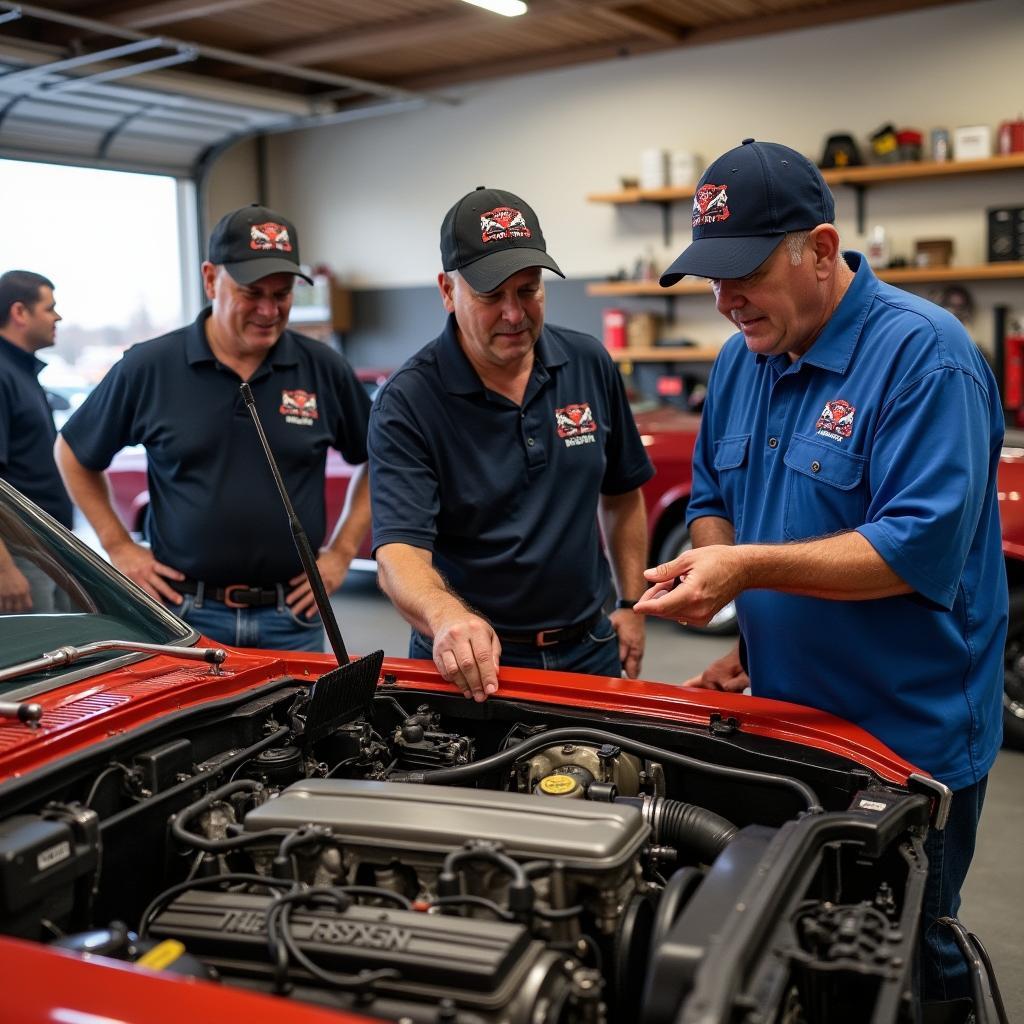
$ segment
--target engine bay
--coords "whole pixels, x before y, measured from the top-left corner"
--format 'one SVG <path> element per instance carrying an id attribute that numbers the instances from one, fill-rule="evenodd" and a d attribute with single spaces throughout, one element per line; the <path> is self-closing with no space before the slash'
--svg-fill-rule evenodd
<path id="1" fill-rule="evenodd" d="M 851 759 L 744 732 L 726 720 L 699 729 L 628 715 L 497 699 L 478 706 L 453 694 L 411 689 L 386 675 L 353 712 L 335 707 L 299 679 L 274 679 L 255 692 L 168 717 L 144 733 L 120 737 L 5 786 L 0 839 L 0 932 L 32 942 L 389 1021 L 525 1024 L 706 1021 L 797 1024 L 909 1020 L 911 971 L 925 872 L 922 844 L 932 810 L 931 796 L 884 781 Z"/>

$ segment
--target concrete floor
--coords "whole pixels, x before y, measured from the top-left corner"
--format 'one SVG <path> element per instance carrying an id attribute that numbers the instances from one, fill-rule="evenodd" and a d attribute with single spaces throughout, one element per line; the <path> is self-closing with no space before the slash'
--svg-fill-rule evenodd
<path id="1" fill-rule="evenodd" d="M 962 922 L 981 939 L 993 959 L 1010 1021 L 1024 1021 L 1024 850 L 1024 752 L 1002 751 L 991 774 L 974 862 L 963 895 Z M 386 655 L 406 656 L 409 629 L 375 585 L 375 578 L 366 573 L 354 573 L 332 600 L 347 645 L 355 654 L 382 648 Z M 642 675 L 650 680 L 679 681 L 697 673 L 732 646 L 733 640 L 690 635 L 669 622 L 651 621 L 648 631 L 647 649 Z"/>

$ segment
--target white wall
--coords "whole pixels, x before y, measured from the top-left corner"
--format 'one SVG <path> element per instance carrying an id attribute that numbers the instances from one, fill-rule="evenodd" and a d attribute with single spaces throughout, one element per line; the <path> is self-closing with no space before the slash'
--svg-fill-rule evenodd
<path id="1" fill-rule="evenodd" d="M 437 273 L 437 233 L 443 213 L 458 197 L 478 184 L 506 187 L 522 195 L 538 210 L 552 254 L 571 278 L 611 275 L 651 246 L 660 268 L 688 243 L 688 203 L 674 207 L 675 235 L 671 248 L 662 246 L 658 208 L 625 209 L 587 203 L 585 193 L 617 189 L 619 175 L 637 174 L 643 148 L 697 151 L 708 161 L 748 136 L 787 143 L 817 159 L 827 134 L 847 130 L 863 141 L 883 123 L 929 129 L 979 123 L 995 125 L 1024 109 L 1024 7 L 1019 0 L 985 0 L 929 10 L 504 80 L 458 90 L 459 104 L 274 138 L 270 147 L 270 202 L 298 222 L 305 261 L 325 261 L 352 284 L 379 287 L 428 284 Z M 1024 202 L 1023 172 L 877 187 L 868 194 L 868 225 L 885 224 L 895 253 L 911 257 L 915 238 L 955 237 L 954 263 L 984 262 L 985 207 Z M 679 300 L 680 330 L 700 341 L 720 341 L 727 329 L 703 298 Z M 985 310 L 994 302 L 1008 302 L 1024 313 L 1024 284 L 969 284 L 982 310 L 974 334 L 986 346 L 992 327 Z M 836 214 L 846 246 L 864 247 L 855 230 L 853 193 L 838 189 Z"/>

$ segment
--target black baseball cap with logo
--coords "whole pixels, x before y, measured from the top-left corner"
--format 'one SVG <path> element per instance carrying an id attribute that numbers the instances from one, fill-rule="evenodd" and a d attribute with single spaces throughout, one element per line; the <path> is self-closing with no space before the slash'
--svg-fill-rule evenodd
<path id="1" fill-rule="evenodd" d="M 787 233 L 812 229 L 823 223 L 833 223 L 835 216 L 834 198 L 818 169 L 807 157 L 781 144 L 745 139 L 742 144 L 713 161 L 699 181 L 693 200 L 693 241 L 661 276 L 660 284 L 667 288 L 688 274 L 715 279 L 739 279 L 753 272 L 772 254 Z"/>
<path id="2" fill-rule="evenodd" d="M 312 285 L 312 280 L 303 272 L 299 260 L 297 232 L 293 224 L 282 216 L 260 205 L 252 204 L 225 215 L 215 226 L 210 236 L 208 257 L 210 262 L 223 266 L 238 284 L 247 285 L 274 273 L 289 273 L 301 277 Z"/>
<path id="3" fill-rule="evenodd" d="M 479 186 L 456 203 L 447 213 L 441 227 L 440 245 L 443 270 L 458 271 L 475 291 L 487 293 L 494 290 L 509 277 L 527 268 L 538 267 L 549 269 L 561 276 L 565 276 L 546 250 L 546 244 L 536 214 L 521 198 L 510 192 Z"/>

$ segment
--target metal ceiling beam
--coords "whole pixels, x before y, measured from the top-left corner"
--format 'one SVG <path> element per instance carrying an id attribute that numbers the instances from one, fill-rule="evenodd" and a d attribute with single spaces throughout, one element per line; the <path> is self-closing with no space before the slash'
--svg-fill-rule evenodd
<path id="1" fill-rule="evenodd" d="M 112 25 L 140 30 L 150 29 L 187 20 L 217 15 L 256 5 L 266 0 L 159 0 L 151 3 L 135 3 L 126 9 L 113 13 L 106 13 L 104 8 L 90 8 L 87 13 Z M 108 11 L 110 5 L 103 5 Z"/>
<path id="2" fill-rule="evenodd" d="M 177 53 L 130 65 L 111 69 L 86 76 L 71 78 L 52 84 L 44 85 L 42 90 L 48 95 L 52 93 L 81 90 L 98 84 L 186 63 L 194 61 L 198 55 L 193 48 L 182 48 Z"/>
<path id="3" fill-rule="evenodd" d="M 406 49 L 495 27 L 493 15 L 467 8 L 465 13 L 434 15 L 375 25 L 361 30 L 346 29 L 327 34 L 321 33 L 290 45 L 263 51 L 264 56 L 296 65 L 319 64 L 393 50 Z M 592 0 L 582 6 L 578 0 L 533 0 L 527 13 L 515 20 L 521 25 L 536 26 L 547 18 L 577 15 L 629 6 L 637 0 Z"/>
<path id="4" fill-rule="evenodd" d="M 147 39 L 134 42 L 61 60 L 51 61 L 8 73 L 0 76 L 0 84 L 7 85 L 47 75 L 60 73 L 108 60 L 129 56 L 144 51 L 165 46 L 164 41 L 157 36 Z"/>
<path id="5" fill-rule="evenodd" d="M 275 60 L 202 44 L 193 44 L 182 40 L 166 37 L 162 40 L 167 45 L 185 47 L 191 46 L 204 58 L 338 88 L 353 88 L 362 93 L 393 99 L 430 99 L 443 102 L 452 102 L 441 98 L 418 96 L 408 90 L 350 76 L 306 69 Z M 0 11 L 20 11 L 23 16 L 63 25 L 92 33 L 104 34 L 140 42 L 154 38 L 129 28 L 125 28 L 101 21 L 27 4 L 0 3 Z"/>

